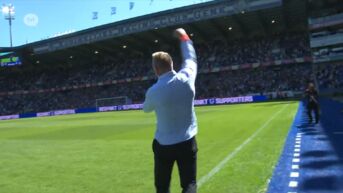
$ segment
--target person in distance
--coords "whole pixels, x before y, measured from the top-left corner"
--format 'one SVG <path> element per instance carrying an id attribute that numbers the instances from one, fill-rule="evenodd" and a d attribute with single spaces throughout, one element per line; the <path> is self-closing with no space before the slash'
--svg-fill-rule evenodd
<path id="1" fill-rule="evenodd" d="M 307 104 L 307 112 L 309 120 L 309 123 L 312 123 L 313 120 L 312 115 L 312 111 L 314 111 L 315 117 L 315 123 L 317 124 L 319 121 L 319 109 L 318 94 L 317 90 L 315 88 L 313 83 L 310 83 L 306 91 L 305 92 Z"/>

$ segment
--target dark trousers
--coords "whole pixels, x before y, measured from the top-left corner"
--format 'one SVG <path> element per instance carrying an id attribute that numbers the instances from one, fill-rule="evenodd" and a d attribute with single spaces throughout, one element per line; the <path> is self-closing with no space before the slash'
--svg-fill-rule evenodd
<path id="1" fill-rule="evenodd" d="M 309 103 L 307 106 L 307 111 L 309 119 L 309 122 L 312 122 L 313 120 L 312 115 L 312 111 L 314 111 L 315 117 L 315 122 L 318 123 L 319 121 L 319 108 L 318 104 L 314 103 Z"/>
<path id="2" fill-rule="evenodd" d="M 175 161 L 176 161 L 179 171 L 181 185 L 182 189 L 182 193 L 197 193 L 196 177 L 197 145 L 195 137 L 184 142 L 172 145 L 160 145 L 156 139 L 153 142 L 154 161 L 155 185 L 157 193 L 170 193 L 170 185 L 172 170 Z"/>

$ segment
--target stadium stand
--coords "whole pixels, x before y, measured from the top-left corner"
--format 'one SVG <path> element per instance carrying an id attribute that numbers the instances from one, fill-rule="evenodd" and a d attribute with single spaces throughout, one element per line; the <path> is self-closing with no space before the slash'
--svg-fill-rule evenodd
<path id="1" fill-rule="evenodd" d="M 104 81 L 147 76 L 153 75 L 150 62 L 150 56 L 144 56 L 140 54 L 124 55 L 120 53 L 116 55 L 107 56 L 103 58 L 94 57 L 89 61 L 80 60 L 75 64 L 62 64 L 57 67 L 43 68 L 44 64 L 41 64 L 42 68 L 26 69 L 8 69 L 8 72 L 4 74 L 2 78 L 15 84 L 8 84 L 4 81 L 1 81 L 0 86 L 1 91 L 31 90 L 40 89 L 47 89 L 57 87 L 80 85 L 90 83 L 96 83 Z M 300 57 L 309 57 L 311 53 L 308 44 L 308 39 L 306 35 L 302 34 L 291 35 L 283 34 L 275 37 L 262 39 L 258 38 L 251 40 L 239 40 L 232 42 L 227 42 L 223 40 L 217 40 L 212 42 L 196 45 L 197 50 L 199 57 L 199 71 L 218 67 L 259 63 L 268 63 L 280 60 L 291 60 Z M 173 56 L 178 54 L 174 51 Z"/>
<path id="2" fill-rule="evenodd" d="M 7 81 L 0 81 L 1 92 L 8 93 L 2 96 L 1 114 L 23 113 L 59 109 L 94 107 L 95 99 L 104 97 L 127 96 L 135 102 L 142 102 L 146 90 L 155 78 L 151 69 L 150 56 L 137 53 L 126 55 L 119 53 L 111 56 L 95 57 L 90 60 L 81 60 L 73 63 L 60 65 L 47 68 L 40 64 L 41 68 L 33 68 L 20 66 L 3 70 L 1 78 Z M 268 65 L 281 63 L 287 61 L 294 64 L 294 59 L 310 57 L 310 52 L 307 35 L 301 33 L 294 34 L 281 34 L 268 38 L 260 38 L 236 40 L 232 42 L 217 40 L 207 43 L 201 43 L 196 45 L 199 61 L 199 71 L 202 72 L 197 79 L 197 98 L 239 96 L 251 93 L 260 94 L 265 94 L 269 92 L 286 91 L 301 91 L 311 78 L 311 65 L 294 65 L 290 64 L 273 67 L 267 67 Z M 231 65 L 244 70 L 227 70 Z M 173 54 L 178 61 L 177 51 L 173 51 Z M 141 79 L 146 76 L 150 81 Z"/>
<path id="3" fill-rule="evenodd" d="M 323 64 L 316 66 L 316 76 L 318 81 L 318 85 L 321 90 L 339 89 L 341 88 L 342 90 L 343 86 L 343 64 L 339 63 L 340 64 Z"/>
<path id="4" fill-rule="evenodd" d="M 264 28 L 255 33 L 248 34 L 249 26 L 255 27 L 244 18 L 252 19 L 256 17 L 255 13 L 249 16 L 242 16 L 241 19 L 245 26 L 235 26 L 235 28 L 241 28 L 236 35 L 228 32 L 227 37 L 220 29 L 214 30 L 216 37 L 211 40 L 204 37 L 204 33 L 198 36 L 195 46 L 198 54 L 199 74 L 197 81 L 197 98 L 242 96 L 247 94 L 256 95 L 265 95 L 271 98 L 277 97 L 281 98 L 294 96 L 294 92 L 301 94 L 308 82 L 315 81 L 318 85 L 320 91 L 334 89 L 342 87 L 342 64 L 312 64 L 312 58 L 326 58 L 332 54 L 340 54 L 339 47 L 333 49 L 319 48 L 311 51 L 312 41 L 318 41 L 325 36 L 339 34 L 342 30 L 334 29 L 328 32 L 319 28 L 319 33 L 308 33 L 304 13 L 300 11 L 293 15 L 289 15 L 289 20 L 296 22 L 299 26 L 294 25 L 293 29 L 286 30 L 281 28 L 267 33 Z M 61 109 L 94 107 L 96 98 L 127 96 L 134 102 L 143 102 L 146 89 L 156 80 L 151 67 L 151 53 L 158 50 L 167 50 L 174 58 L 177 70 L 179 66 L 179 50 L 167 46 L 172 41 L 146 46 L 135 45 L 138 49 L 110 49 L 117 41 L 111 39 L 107 44 L 101 43 L 88 47 L 79 47 L 73 52 L 68 48 L 69 44 L 61 44 L 59 53 L 52 50 L 42 54 L 40 50 L 46 47 L 51 47 L 50 43 L 58 40 L 44 41 L 37 46 L 33 45 L 34 52 L 21 49 L 25 56 L 24 65 L 0 69 L 0 97 L 2 101 L 0 105 L 1 115 Z M 214 23 L 192 24 L 202 26 L 223 24 L 228 21 L 220 19 Z M 292 12 L 296 12 L 295 6 L 301 6 L 295 1 L 286 1 L 287 6 L 292 7 Z M 315 18 L 309 22 L 315 29 L 320 20 Z M 84 40 L 75 35 L 75 41 L 81 45 Z M 155 33 L 138 35 L 137 39 L 145 36 L 153 40 L 150 35 Z M 72 55 L 83 51 L 88 51 L 80 57 Z M 94 33 L 101 28 L 88 31 L 90 36 Z M 156 36 L 163 40 L 164 34 L 160 34 Z M 216 9 L 217 3 L 208 4 Z M 61 57 L 67 57 L 68 60 L 57 60 Z M 277 15 L 279 10 L 268 13 Z M 209 9 L 201 6 L 197 9 Z M 264 20 L 269 19 L 262 14 Z M 134 41 L 127 38 L 128 43 Z M 294 20 L 299 17 L 304 19 Z M 265 22 L 263 27 L 267 27 Z M 88 55 L 90 50 L 92 55 Z"/>

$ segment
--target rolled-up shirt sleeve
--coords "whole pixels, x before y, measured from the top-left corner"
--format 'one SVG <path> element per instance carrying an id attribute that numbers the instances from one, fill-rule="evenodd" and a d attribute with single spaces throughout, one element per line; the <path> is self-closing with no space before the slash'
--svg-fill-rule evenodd
<path id="1" fill-rule="evenodd" d="M 154 111 L 155 108 L 153 102 L 152 91 L 153 90 L 149 89 L 148 90 L 146 93 L 145 100 L 143 104 L 143 111 L 146 113 Z"/>
<path id="2" fill-rule="evenodd" d="M 195 50 L 193 46 L 193 42 L 190 40 L 183 40 L 185 41 L 181 41 L 181 49 L 183 60 L 182 67 L 180 71 L 178 72 L 184 74 L 187 78 L 195 80 L 197 72 L 197 58 Z"/>

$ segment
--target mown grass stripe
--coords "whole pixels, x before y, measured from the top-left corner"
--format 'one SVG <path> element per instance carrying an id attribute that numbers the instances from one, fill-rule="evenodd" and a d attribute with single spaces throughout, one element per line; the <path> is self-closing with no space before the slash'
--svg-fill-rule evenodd
<path id="1" fill-rule="evenodd" d="M 238 153 L 239 153 L 242 148 L 243 148 L 251 141 L 265 128 L 269 125 L 271 121 L 275 119 L 281 112 L 289 106 L 289 104 L 287 104 L 276 113 L 269 119 L 259 128 L 247 139 L 232 152 L 230 153 L 217 165 L 208 173 L 204 176 L 199 179 L 198 184 L 198 188 L 199 188 L 217 173 L 226 165 L 228 161 L 229 161 Z"/>

